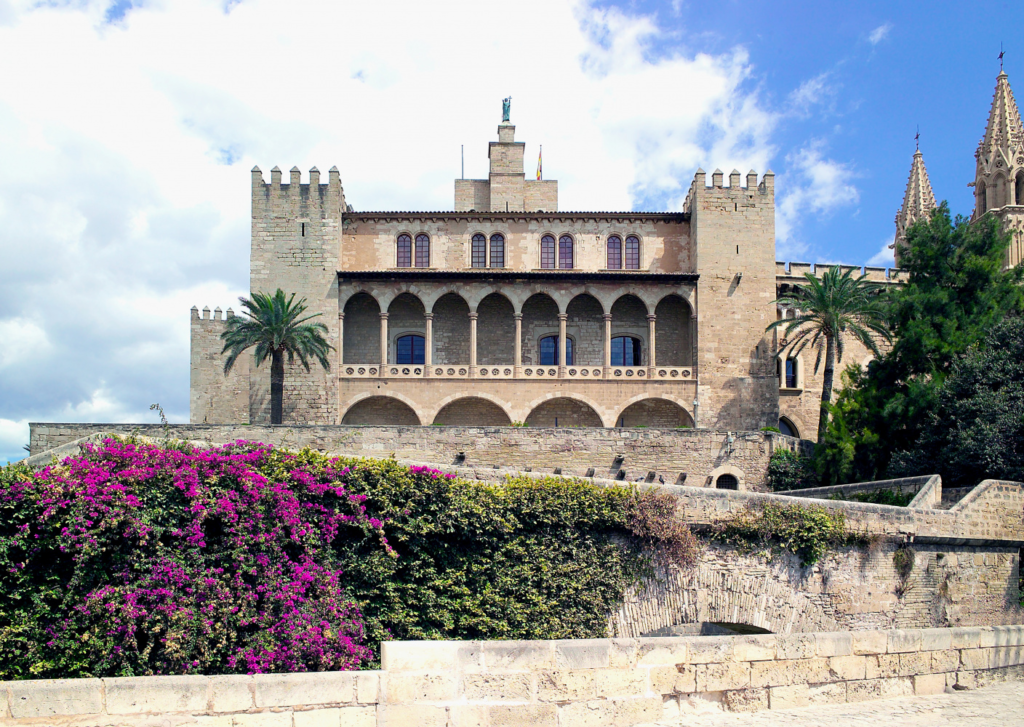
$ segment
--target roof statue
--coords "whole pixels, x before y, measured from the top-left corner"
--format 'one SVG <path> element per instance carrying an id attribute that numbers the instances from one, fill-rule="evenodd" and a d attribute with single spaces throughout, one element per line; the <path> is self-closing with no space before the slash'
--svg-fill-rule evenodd
<path id="1" fill-rule="evenodd" d="M 914 154 L 909 178 L 902 206 L 896 216 L 896 232 L 893 244 L 889 246 L 894 249 L 894 256 L 898 268 L 900 263 L 901 249 L 905 244 L 907 229 L 917 221 L 926 218 L 937 206 L 936 201 L 924 162 L 922 154 L 918 148 Z"/>
<path id="2" fill-rule="evenodd" d="M 502 104 L 502 123 L 510 123 L 510 112 L 511 96 L 503 99 Z"/>

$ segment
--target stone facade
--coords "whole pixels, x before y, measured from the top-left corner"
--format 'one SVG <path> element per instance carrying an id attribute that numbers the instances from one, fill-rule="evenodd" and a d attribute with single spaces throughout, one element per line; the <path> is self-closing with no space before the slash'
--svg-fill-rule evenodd
<path id="1" fill-rule="evenodd" d="M 88 727 L 200 724 L 210 727 L 435 727 L 526 725 L 538 727 L 630 727 L 664 721 L 687 723 L 712 709 L 745 712 L 941 693 L 948 688 L 967 689 L 1009 679 L 1019 679 L 1024 671 L 1024 626 L 816 633 L 795 635 L 703 636 L 563 641 L 470 641 L 384 642 L 381 671 L 248 675 L 119 678 L 6 682 L 0 685 L 0 725 L 71 724 Z"/>

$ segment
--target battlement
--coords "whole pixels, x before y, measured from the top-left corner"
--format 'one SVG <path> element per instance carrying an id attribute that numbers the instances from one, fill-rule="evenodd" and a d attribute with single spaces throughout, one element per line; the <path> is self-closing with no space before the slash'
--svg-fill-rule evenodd
<path id="1" fill-rule="evenodd" d="M 700 167 L 695 174 L 684 204 L 684 210 L 691 211 L 698 197 L 718 197 L 738 200 L 742 198 L 749 200 L 754 191 L 762 197 L 774 199 L 774 173 L 770 170 L 766 171 L 759 182 L 757 172 L 753 170 L 748 171 L 744 180 L 740 172 L 735 169 L 729 174 L 729 185 L 725 187 L 724 180 L 725 176 L 721 169 L 716 169 L 711 176 L 711 184 L 707 185 L 707 173 Z"/>
<path id="2" fill-rule="evenodd" d="M 867 266 L 838 265 L 841 272 L 852 271 L 854 275 L 866 275 L 868 280 L 873 282 L 898 284 L 906 281 L 907 273 L 901 269 Z M 805 274 L 809 273 L 819 278 L 824 271 L 835 266 L 831 264 L 815 264 L 799 262 L 790 262 L 776 261 L 776 277 L 781 282 L 792 282 L 785 279 L 803 279 Z"/>
<path id="3" fill-rule="evenodd" d="M 202 313 L 200 317 L 200 311 L 196 305 L 191 308 L 191 320 L 196 321 L 205 320 L 222 321 L 222 310 L 218 305 L 214 310 L 211 318 L 211 312 L 208 306 L 203 306 Z M 229 307 L 223 315 L 223 320 L 232 319 L 235 315 L 233 309 Z"/>
<path id="4" fill-rule="evenodd" d="M 320 171 L 314 166 L 309 171 L 307 184 L 301 181 L 302 174 L 298 167 L 294 167 L 289 171 L 289 183 L 282 183 L 282 170 L 276 166 L 271 170 L 271 179 L 269 184 L 264 180 L 263 173 L 256 165 L 251 171 L 253 208 L 254 214 L 261 210 L 279 214 L 287 211 L 292 214 L 303 216 L 331 217 L 348 210 L 338 168 L 334 166 L 328 171 L 328 181 L 325 185 L 320 182 Z"/>

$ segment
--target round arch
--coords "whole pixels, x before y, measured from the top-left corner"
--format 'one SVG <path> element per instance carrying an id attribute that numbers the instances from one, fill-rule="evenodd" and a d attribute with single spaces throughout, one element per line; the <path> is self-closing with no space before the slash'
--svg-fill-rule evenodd
<path id="1" fill-rule="evenodd" d="M 789 416 L 779 416 L 779 429 L 782 434 L 800 439 L 800 429 Z"/>
<path id="2" fill-rule="evenodd" d="M 450 397 L 451 401 L 439 407 L 433 421 L 433 425 L 486 427 L 503 426 L 511 426 L 512 422 L 511 418 L 504 407 L 490 397 L 476 395 L 472 396 Z"/>
<path id="3" fill-rule="evenodd" d="M 645 394 L 640 394 L 628 399 L 616 414 L 614 427 L 633 427 L 643 424 L 654 427 L 665 428 L 692 428 L 693 424 L 692 416 L 686 407 L 683 399 L 671 394 L 663 393 L 656 396 Z M 651 416 L 656 416 L 658 421 L 665 421 L 664 425 L 651 423 Z"/>
<path id="4" fill-rule="evenodd" d="M 348 297 L 342 310 L 344 314 L 343 327 L 342 360 L 343 364 L 355 364 L 372 365 L 381 363 L 380 338 L 381 322 L 380 315 L 381 309 L 379 300 L 369 292 L 359 291 Z"/>
<path id="5" fill-rule="evenodd" d="M 722 465 L 713 470 L 709 477 L 710 481 L 710 486 L 719 489 L 727 489 L 746 490 L 745 476 L 742 470 L 731 465 Z M 721 482 L 721 485 L 733 485 L 732 480 L 735 480 L 735 486 L 720 487 L 720 479 L 724 477 L 727 478 Z"/>
<path id="6" fill-rule="evenodd" d="M 538 404 L 530 406 L 530 410 L 525 420 L 527 425 L 535 427 L 578 427 L 599 428 L 604 427 L 604 423 L 596 408 L 591 404 L 575 396 L 561 396 L 552 394 Z"/>
<path id="7" fill-rule="evenodd" d="M 413 403 L 407 397 L 396 394 L 380 395 L 371 393 L 361 395 L 351 402 L 345 411 L 341 423 L 345 425 L 377 425 L 418 426 L 422 423 Z"/>

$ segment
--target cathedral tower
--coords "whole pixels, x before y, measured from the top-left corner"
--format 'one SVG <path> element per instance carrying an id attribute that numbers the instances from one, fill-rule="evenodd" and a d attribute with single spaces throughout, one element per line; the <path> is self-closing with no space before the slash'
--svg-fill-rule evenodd
<path id="1" fill-rule="evenodd" d="M 928 216 L 937 206 L 935 198 L 923 159 L 922 154 L 918 148 L 914 155 L 904 199 L 902 206 L 895 217 L 896 231 L 893 245 L 896 268 L 901 266 L 901 256 L 906 240 L 906 231 L 917 221 Z"/>
<path id="2" fill-rule="evenodd" d="M 1003 221 L 1006 229 L 1013 231 L 1014 238 L 1007 252 L 1006 267 L 1016 266 L 1024 257 L 1024 125 L 1005 72 L 1001 71 L 998 76 L 992 105 L 985 133 L 976 152 L 975 206 L 974 220 L 990 211 Z"/>

